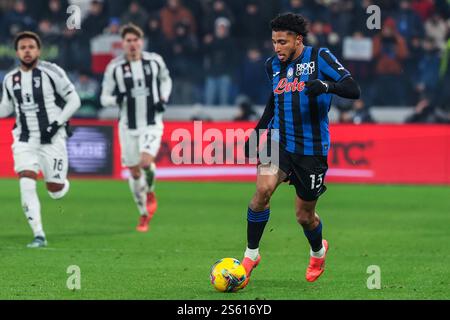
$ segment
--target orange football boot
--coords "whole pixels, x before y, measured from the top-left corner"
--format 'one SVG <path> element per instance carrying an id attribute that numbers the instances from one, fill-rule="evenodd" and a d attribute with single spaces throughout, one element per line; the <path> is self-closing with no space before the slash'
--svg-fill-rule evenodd
<path id="1" fill-rule="evenodd" d="M 146 206 L 149 217 L 149 223 L 157 209 L 157 202 L 155 192 L 149 192 L 148 191 L 147 196 Z"/>
<path id="2" fill-rule="evenodd" d="M 251 274 L 254 268 L 255 269 L 257 267 L 260 262 L 261 258 L 261 257 L 258 253 L 258 256 L 256 260 L 252 260 L 252 259 L 248 257 L 244 257 L 242 264 L 246 272 L 246 278 L 244 282 L 239 286 L 239 289 L 242 289 L 246 287 L 250 279 Z"/>
<path id="3" fill-rule="evenodd" d="M 149 215 L 141 215 L 140 217 L 138 226 L 136 228 L 137 231 L 142 232 L 147 232 L 149 229 L 149 223 L 151 219 Z"/>
<path id="4" fill-rule="evenodd" d="M 328 244 L 327 240 L 323 240 L 323 245 L 325 249 L 325 253 L 324 253 L 323 257 L 319 258 L 310 256 L 310 261 L 306 271 L 306 280 L 310 282 L 314 282 L 324 271 L 326 254 L 328 250 Z"/>

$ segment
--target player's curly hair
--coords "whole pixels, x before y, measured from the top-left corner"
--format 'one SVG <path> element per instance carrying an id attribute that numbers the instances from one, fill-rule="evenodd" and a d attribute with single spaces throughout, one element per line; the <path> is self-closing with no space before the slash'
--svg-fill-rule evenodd
<path id="1" fill-rule="evenodd" d="M 36 33 L 29 31 L 22 31 L 17 34 L 14 40 L 14 47 L 17 52 L 18 48 L 18 42 L 23 39 L 28 38 L 35 40 L 36 43 L 38 48 L 41 49 L 42 42 L 41 41 L 40 37 Z"/>
<path id="2" fill-rule="evenodd" d="M 309 22 L 301 15 L 292 13 L 286 13 L 279 15 L 270 22 L 270 24 L 272 31 L 290 31 L 303 36 L 305 38 L 308 33 Z"/>

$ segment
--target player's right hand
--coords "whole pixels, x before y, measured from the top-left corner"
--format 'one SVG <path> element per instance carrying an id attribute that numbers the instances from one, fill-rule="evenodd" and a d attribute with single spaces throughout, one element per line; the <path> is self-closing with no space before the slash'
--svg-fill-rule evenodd
<path id="1" fill-rule="evenodd" d="M 42 140 L 44 144 L 50 144 L 53 137 L 58 131 L 61 126 L 62 125 L 59 125 L 57 121 L 53 121 L 41 134 L 42 136 Z"/>
<path id="2" fill-rule="evenodd" d="M 119 106 L 121 106 L 122 103 L 126 95 L 127 94 L 123 93 L 119 92 L 116 97 L 116 104 Z"/>

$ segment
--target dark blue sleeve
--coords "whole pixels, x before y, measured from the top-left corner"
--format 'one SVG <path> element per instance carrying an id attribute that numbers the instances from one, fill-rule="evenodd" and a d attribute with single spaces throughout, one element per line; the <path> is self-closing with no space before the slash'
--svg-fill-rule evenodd
<path id="1" fill-rule="evenodd" d="M 333 81 L 338 82 L 347 77 L 351 75 L 349 71 L 345 69 L 342 65 L 332 53 L 326 48 L 320 48 L 319 53 L 318 62 L 319 70 L 324 76 L 333 80 Z"/>
<path id="2" fill-rule="evenodd" d="M 265 70 L 268 78 L 271 84 L 272 84 L 273 78 L 273 68 L 272 64 L 274 57 L 271 57 L 267 59 L 265 63 Z"/>

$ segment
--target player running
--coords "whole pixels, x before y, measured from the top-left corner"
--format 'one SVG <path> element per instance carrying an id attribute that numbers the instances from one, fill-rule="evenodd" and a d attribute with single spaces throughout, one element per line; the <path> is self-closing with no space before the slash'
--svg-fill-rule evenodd
<path id="1" fill-rule="evenodd" d="M 162 117 L 172 89 L 172 81 L 163 58 L 157 54 L 142 51 L 143 43 L 143 31 L 134 24 L 127 24 L 120 29 L 124 54 L 112 60 L 107 66 L 102 85 L 101 104 L 106 107 L 111 106 L 120 106 L 119 135 L 122 157 L 122 164 L 130 169 L 129 183 L 133 196 L 141 215 L 136 229 L 140 232 L 148 231 L 150 221 L 157 208 L 157 203 L 154 190 L 155 186 L 155 159 L 159 150 L 163 131 L 163 124 Z"/>
<path id="2" fill-rule="evenodd" d="M 255 130 L 268 128 L 272 138 L 278 145 L 279 163 L 261 163 L 258 167 L 256 191 L 248 206 L 247 246 L 243 261 L 248 277 L 243 286 L 247 285 L 252 271 L 260 262 L 259 243 L 270 214 L 270 198 L 281 182 L 288 181 L 294 186 L 296 191 L 295 208 L 297 221 L 302 227 L 311 247 L 309 265 L 306 270 L 306 279 L 311 282 L 316 280 L 324 271 L 325 261 L 328 245 L 327 241 L 322 238 L 322 222 L 316 212 L 316 204 L 318 199 L 326 190 L 324 183 L 328 167 L 327 156 L 330 146 L 328 119 L 328 112 L 333 94 L 352 99 L 358 98 L 360 94 L 359 87 L 348 72 L 328 49 L 305 46 L 303 41 L 307 35 L 307 21 L 300 15 L 289 13 L 278 16 L 271 21 L 272 39 L 275 55 L 266 61 L 266 72 L 272 84 L 272 94 L 262 116 Z M 246 154 L 249 155 L 249 140 L 246 144 Z M 272 174 L 264 168 L 275 169 Z"/>
<path id="3" fill-rule="evenodd" d="M 14 40 L 14 44 L 17 56 L 20 61 L 20 66 L 6 74 L 3 80 L 3 94 L 0 106 L 0 117 L 5 117 L 15 111 L 16 117 L 16 123 L 13 129 L 13 141 L 12 148 L 14 160 L 14 171 L 19 174 L 19 179 L 22 207 L 34 235 L 34 240 L 26 246 L 32 248 L 43 247 L 47 245 L 46 237 L 42 224 L 40 203 L 36 189 L 36 181 L 41 170 L 51 199 L 61 199 L 69 190 L 69 182 L 66 178 L 68 169 L 68 159 L 66 145 L 67 134 L 66 130 L 67 122 L 70 118 L 81 105 L 79 97 L 65 72 L 55 64 L 39 60 L 41 45 L 41 41 L 38 35 L 32 32 L 25 31 L 18 34 Z M 62 98 L 65 103 L 64 107 L 56 104 L 57 98 Z"/>

